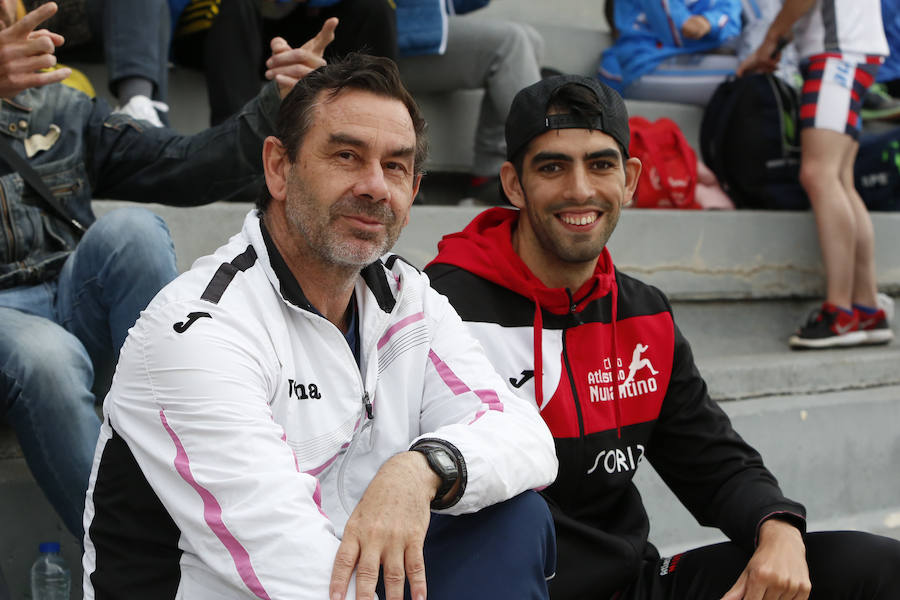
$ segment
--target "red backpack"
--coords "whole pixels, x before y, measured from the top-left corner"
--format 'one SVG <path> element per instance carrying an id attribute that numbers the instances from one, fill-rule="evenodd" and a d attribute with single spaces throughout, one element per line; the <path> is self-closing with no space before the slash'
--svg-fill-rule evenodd
<path id="1" fill-rule="evenodd" d="M 687 142 L 677 124 L 667 118 L 661 118 L 652 123 L 643 117 L 636 116 L 629 119 L 630 134 L 629 155 L 641 159 L 642 169 L 634 201 L 635 206 L 641 208 L 665 208 L 698 209 L 702 207 L 695 201 L 695 190 L 697 179 L 697 163 L 696 154 Z"/>

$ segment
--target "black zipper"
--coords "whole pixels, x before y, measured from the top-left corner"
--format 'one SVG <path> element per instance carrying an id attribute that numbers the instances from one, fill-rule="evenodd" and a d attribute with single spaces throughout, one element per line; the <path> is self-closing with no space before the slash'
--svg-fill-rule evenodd
<path id="1" fill-rule="evenodd" d="M 578 419 L 579 433 L 580 437 L 583 438 L 585 434 L 583 417 L 581 408 L 570 363 L 569 362 L 567 347 L 567 337 L 568 329 L 563 331 L 563 353 L 565 365 L 569 380 Z"/>
<path id="2" fill-rule="evenodd" d="M 362 400 L 363 406 L 364 406 L 367 418 L 371 420 L 374 419 L 374 409 L 369 397 L 368 391 L 365 391 Z"/>
<path id="3" fill-rule="evenodd" d="M 563 340 L 563 356 L 574 402 L 578 419 L 579 433 L 579 439 L 583 439 L 585 434 L 584 425 L 584 421 L 573 373 L 570 363 L 567 347 L 567 336 L 570 328 L 566 327 L 563 331 L 562 342 Z M 570 290 L 566 289 L 570 304 L 570 314 L 575 315 L 577 306 L 573 300 Z"/>

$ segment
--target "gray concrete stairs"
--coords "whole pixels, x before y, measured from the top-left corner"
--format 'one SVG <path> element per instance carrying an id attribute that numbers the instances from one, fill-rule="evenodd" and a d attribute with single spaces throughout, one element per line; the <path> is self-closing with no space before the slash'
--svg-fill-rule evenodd
<path id="1" fill-rule="evenodd" d="M 618 268 L 662 288 L 671 298 L 678 324 L 688 337 L 712 395 L 733 419 L 738 430 L 759 449 L 789 495 L 807 504 L 812 529 L 836 528 L 865 529 L 900 537 L 900 345 L 809 353 L 790 352 L 786 338 L 823 293 L 823 279 L 811 213 L 733 212 L 698 212 L 626 210 L 610 244 Z M 67 534 L 31 477 L 12 432 L 0 424 L 0 564 L 15 598 L 28 598 L 27 572 L 40 541 L 59 540 L 73 573 L 73 598 L 80 598 L 80 543 Z M 537 27 L 547 42 L 545 64 L 566 72 L 593 74 L 600 53 L 610 40 L 603 16 L 603 3 L 590 0 L 557 0 L 551 3 L 516 0 L 494 0 L 488 8 L 465 18 L 489 16 L 525 21 Z M 428 121 L 433 151 L 428 170 L 466 172 L 471 165 L 472 137 L 481 91 L 419 97 Z M 179 268 L 185 271 L 196 257 L 211 252 L 238 229 L 250 205 L 220 204 L 190 209 L 148 206 L 166 218 L 175 239 Z M 639 472 L 638 480 L 652 518 L 652 538 L 664 552 L 672 552 L 720 538 L 718 532 L 700 528 L 647 467 Z M 433 205 L 431 198 L 454 202 L 453 192 L 437 188 L 425 206 L 414 206 L 410 224 L 395 249 L 416 265 L 423 266 L 433 257 L 440 235 L 461 229 L 480 209 Z M 178 67 L 171 72 L 170 97 L 172 125 L 185 133 L 206 127 L 208 112 L 202 74 Z M 875 214 L 879 287 L 896 298 L 900 295 L 900 214 Z M 649 102 L 628 102 L 630 112 L 653 119 L 665 115 L 679 122 L 689 142 L 696 146 L 702 112 L 698 107 Z M 107 98 L 103 65 L 80 65 Z M 119 203 L 99 200 L 94 206 L 98 215 L 115 208 Z"/>

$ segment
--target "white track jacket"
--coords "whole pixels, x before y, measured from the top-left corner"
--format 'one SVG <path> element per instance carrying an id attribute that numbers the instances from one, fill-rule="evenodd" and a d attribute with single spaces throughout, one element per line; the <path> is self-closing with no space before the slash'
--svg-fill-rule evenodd
<path id="1" fill-rule="evenodd" d="M 445 298 L 429 288 L 427 277 L 392 255 L 364 269 L 356 285 L 361 357 L 359 368 L 341 331 L 311 308 L 253 211 L 246 217 L 242 232 L 159 293 L 129 333 L 104 410 L 104 420 L 95 456 L 85 511 L 84 597 L 143 599 L 325 599 L 343 526 L 382 462 L 423 436 L 447 440 L 462 452 L 469 475 L 463 499 L 446 513 L 470 513 L 529 489 L 549 485 L 556 475 L 557 463 L 552 439 L 535 407 L 511 394 Z"/>

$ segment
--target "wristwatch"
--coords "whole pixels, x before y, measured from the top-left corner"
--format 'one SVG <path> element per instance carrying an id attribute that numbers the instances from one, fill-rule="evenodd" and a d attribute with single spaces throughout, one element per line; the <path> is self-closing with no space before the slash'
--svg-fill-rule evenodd
<path id="1" fill-rule="evenodd" d="M 440 479 L 440 483 L 430 507 L 435 510 L 445 509 L 456 504 L 463 494 L 465 487 L 466 472 L 464 462 L 460 453 L 453 445 L 441 440 L 423 440 L 419 441 L 410 448 L 411 451 L 419 452 L 424 455 L 431 469 Z M 461 481 L 456 494 L 445 501 L 445 497 L 458 481 Z"/>

